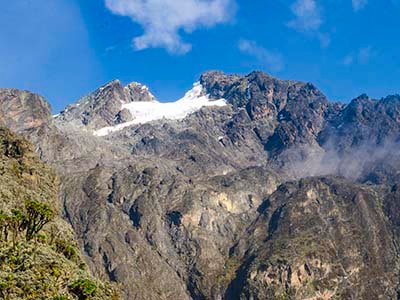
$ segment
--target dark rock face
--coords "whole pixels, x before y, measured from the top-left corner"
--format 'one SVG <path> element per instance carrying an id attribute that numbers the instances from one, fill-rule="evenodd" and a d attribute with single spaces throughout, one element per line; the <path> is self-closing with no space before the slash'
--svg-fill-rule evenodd
<path id="1" fill-rule="evenodd" d="M 71 123 L 78 127 L 85 127 L 89 129 L 97 129 L 113 125 L 132 120 L 132 116 L 130 115 L 129 111 L 122 109 L 121 105 L 133 102 L 147 102 L 156 100 L 147 87 L 138 83 L 131 83 L 124 87 L 119 80 L 114 80 L 101 87 L 89 95 L 82 98 L 75 104 L 68 106 L 56 119 L 61 123 Z"/>
<path id="2" fill-rule="evenodd" d="M 233 282 L 227 292 L 228 299 L 248 299 L 252 297 L 260 299 L 278 299 L 282 297 L 300 299 L 330 299 L 334 297 L 341 299 L 395 299 L 398 282 L 398 268 L 396 244 L 393 244 L 393 232 L 380 206 L 383 199 L 378 196 L 372 188 L 365 187 L 337 178 L 311 178 L 280 186 L 276 192 L 269 197 L 268 201 L 272 204 L 249 230 L 250 242 L 246 247 L 245 258 L 240 259 L 245 262 L 242 268 L 243 276 L 241 281 Z"/>
<path id="3" fill-rule="evenodd" d="M 254 72 L 244 77 L 214 72 L 202 75 L 201 82 L 212 97 L 226 98 L 234 107 L 244 108 L 254 127 L 254 131 L 268 152 L 273 155 L 279 154 L 286 149 L 298 144 L 314 144 L 317 137 L 325 124 L 326 119 L 337 113 L 338 108 L 333 104 L 329 103 L 325 96 L 311 84 L 292 81 L 279 80 L 260 72 Z"/>
<path id="4" fill-rule="evenodd" d="M 117 114 L 120 110 L 121 104 L 126 102 L 126 96 L 124 92 L 124 88 L 118 80 L 115 80 L 103 86 L 88 96 L 84 97 L 75 104 L 69 106 L 62 112 L 58 118 L 62 122 L 75 122 L 77 126 L 81 125 L 88 126 L 91 128 L 103 127 L 113 125 Z"/>
<path id="5" fill-rule="evenodd" d="M 132 121 L 133 115 L 121 109 L 121 103 L 153 100 L 152 95 L 142 85 L 134 84 L 124 87 L 117 81 L 112 82 L 70 107 L 58 117 L 26 133 L 36 146 L 42 158 L 54 166 L 62 176 L 61 202 L 94 272 L 121 283 L 126 299 L 395 299 L 398 291 L 399 265 L 399 194 L 400 154 L 397 148 L 400 135 L 400 97 L 393 96 L 377 101 L 362 95 L 347 105 L 332 103 L 312 84 L 277 79 L 258 71 L 245 76 L 229 75 L 219 72 L 208 72 L 199 80 L 210 99 L 226 98 L 227 106 L 202 108 L 182 120 L 164 120 L 127 127 L 103 137 L 94 136 L 92 130 Z M 12 127 L 12 121 L 0 115 Z"/>
<path id="6" fill-rule="evenodd" d="M 344 151 L 352 147 L 367 144 L 381 145 L 387 142 L 398 141 L 400 125 L 400 96 L 390 96 L 377 101 L 369 98 L 365 94 L 352 101 L 342 110 L 338 116 L 330 121 L 320 136 L 320 142 L 324 144 L 329 143 L 336 145 L 336 147 Z"/>
<path id="7" fill-rule="evenodd" d="M 43 97 L 26 91 L 21 91 L 13 89 L 0 89 L 0 124 L 8 126 L 12 131 L 20 131 L 37 128 L 46 123 L 51 118 L 51 110 L 50 106 Z"/>
<path id="8" fill-rule="evenodd" d="M 132 82 L 125 87 L 125 94 L 128 99 L 129 102 L 150 102 L 155 100 L 155 97 L 150 93 L 148 88 L 140 83 Z"/>

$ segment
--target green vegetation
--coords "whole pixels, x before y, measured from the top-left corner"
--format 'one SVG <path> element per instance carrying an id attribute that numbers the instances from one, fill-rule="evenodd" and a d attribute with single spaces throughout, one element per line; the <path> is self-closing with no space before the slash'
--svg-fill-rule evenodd
<path id="1" fill-rule="evenodd" d="M 75 246 L 72 245 L 66 241 L 62 239 L 57 239 L 54 244 L 55 248 L 55 250 L 59 253 L 63 254 L 66 258 L 72 261 L 79 262 L 79 255 L 78 251 Z"/>
<path id="2" fill-rule="evenodd" d="M 46 204 L 31 200 L 26 202 L 25 207 L 26 213 L 23 217 L 23 228 L 26 228 L 26 240 L 28 241 L 35 237 L 43 227 L 45 225 L 52 220 L 53 216 L 53 212 L 51 208 Z"/>
<path id="3" fill-rule="evenodd" d="M 276 299 L 279 300 L 289 300 L 293 299 L 295 294 L 295 290 L 292 288 L 288 288 L 281 293 L 277 295 L 276 294 Z"/>
<path id="4" fill-rule="evenodd" d="M 217 286 L 224 288 L 224 289 L 228 287 L 229 283 L 231 283 L 235 278 L 237 274 L 237 270 L 240 268 L 240 261 L 237 257 L 233 256 L 229 258 L 228 258 L 226 262 L 225 261 L 224 272 L 217 277 L 216 283 L 217 281 Z"/>
<path id="5" fill-rule="evenodd" d="M 90 297 L 94 295 L 96 291 L 97 287 L 95 283 L 88 279 L 81 279 L 74 281 L 69 287 L 72 292 L 81 300 L 90 299 Z"/>
<path id="6" fill-rule="evenodd" d="M 21 233 L 25 232 L 26 241 L 29 241 L 36 237 L 46 224 L 52 220 L 53 216 L 53 210 L 47 204 L 32 200 L 30 200 L 25 203 L 25 210 L 17 209 L 12 209 L 10 214 L 0 212 L 0 242 L 7 242 L 10 235 L 14 246 L 19 239 Z"/>
<path id="7" fill-rule="evenodd" d="M 114 287 L 107 283 L 102 283 L 91 276 L 85 263 L 80 254 L 70 225 L 61 218 L 57 195 L 59 182 L 53 171 L 39 160 L 33 152 L 31 145 L 24 139 L 16 136 L 6 129 L 0 127 L 0 299 L 11 300 L 45 300 L 49 299 L 58 300 L 91 299 L 95 300 L 104 299 L 120 299 Z"/>

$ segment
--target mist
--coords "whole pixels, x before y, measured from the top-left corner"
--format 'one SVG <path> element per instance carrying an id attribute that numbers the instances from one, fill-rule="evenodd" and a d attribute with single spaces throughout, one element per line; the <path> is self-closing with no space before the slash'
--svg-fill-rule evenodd
<path id="1" fill-rule="evenodd" d="M 343 150 L 336 149 L 333 143 L 328 143 L 322 147 L 317 145 L 296 147 L 286 150 L 282 155 L 285 159 L 284 171 L 296 179 L 313 176 L 322 176 L 331 175 L 342 176 L 354 180 L 359 180 L 383 165 L 390 167 L 400 166 L 400 159 L 399 142 L 387 141 L 381 144 L 366 143 Z"/>

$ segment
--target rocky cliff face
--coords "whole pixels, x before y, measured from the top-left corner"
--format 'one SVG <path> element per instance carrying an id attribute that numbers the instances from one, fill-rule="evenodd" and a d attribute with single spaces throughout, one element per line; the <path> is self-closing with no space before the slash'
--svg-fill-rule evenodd
<path id="1" fill-rule="evenodd" d="M 152 118 L 152 122 L 134 123 L 136 104 L 139 111 L 143 102 L 155 102 L 154 98 L 146 88 L 136 83 L 124 87 L 116 80 L 70 106 L 55 119 L 47 115 L 40 126 L 31 127 L 27 121 L 14 130 L 23 131 L 36 146 L 41 158 L 55 167 L 61 176 L 62 188 L 60 198 L 66 218 L 72 225 L 93 272 L 120 283 L 126 299 L 396 299 L 398 291 L 399 266 L 398 193 L 400 162 L 397 143 L 400 135 L 400 104 L 398 95 L 375 101 L 363 95 L 346 105 L 330 102 L 313 84 L 277 79 L 258 71 L 245 76 L 229 75 L 218 72 L 209 72 L 200 77 L 201 92 L 183 103 L 197 108 L 181 118 Z M 0 117 L 10 127 L 13 122 L 4 111 Z M 113 127 L 102 136 L 94 134 L 102 127 Z M 205 105 L 194 105 L 192 101 L 205 101 Z M 131 109 L 127 112 L 122 109 L 128 102 Z M 225 105 L 212 106 L 213 102 Z"/>
<path id="2" fill-rule="evenodd" d="M 50 106 L 43 97 L 26 91 L 21 91 L 14 89 L 0 89 L 0 99 L 1 103 L 0 106 L 1 112 L 0 123 L 3 127 L 5 125 L 14 131 L 21 131 L 27 129 L 39 128 L 49 120 L 51 111 Z"/>
<path id="3" fill-rule="evenodd" d="M 91 129 L 98 129 L 103 127 L 110 126 L 132 120 L 131 114 L 127 110 L 121 109 L 121 105 L 133 102 L 147 102 L 156 101 L 155 97 L 151 94 L 146 86 L 134 82 L 124 87 L 119 80 L 114 80 L 101 87 L 89 95 L 84 97 L 74 104 L 67 107 L 58 117 L 61 123 L 71 123 L 78 127 L 85 127 Z"/>

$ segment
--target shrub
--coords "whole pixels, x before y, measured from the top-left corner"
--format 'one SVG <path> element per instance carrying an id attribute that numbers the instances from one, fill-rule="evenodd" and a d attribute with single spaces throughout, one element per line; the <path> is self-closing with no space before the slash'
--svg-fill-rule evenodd
<path id="1" fill-rule="evenodd" d="M 30 200 L 25 203 L 26 215 L 24 221 L 24 228 L 26 228 L 26 240 L 28 241 L 32 239 L 43 227 L 45 225 L 52 220 L 53 216 L 53 212 L 51 208 L 47 204 L 32 200 Z"/>
<path id="2" fill-rule="evenodd" d="M 67 300 L 69 299 L 65 296 L 61 295 L 58 295 L 52 298 L 54 299 L 51 300 Z"/>
<path id="3" fill-rule="evenodd" d="M 94 295 L 96 291 L 97 287 L 95 283 L 88 279 L 81 279 L 74 281 L 69 287 L 71 292 L 75 294 L 78 298 L 80 300 L 85 300 Z"/>
<path id="4" fill-rule="evenodd" d="M 8 222 L 8 229 L 11 231 L 13 244 L 15 247 L 19 234 L 19 233 L 23 231 L 24 227 L 23 222 L 24 224 L 24 215 L 22 211 L 18 209 L 14 209 L 12 210 L 11 211 L 11 215 L 8 219 L 7 224 Z"/>
<path id="5" fill-rule="evenodd" d="M 3 241 L 7 241 L 8 237 L 9 223 L 9 216 L 1 211 L 0 212 L 0 240 Z"/>
<path id="6" fill-rule="evenodd" d="M 46 204 L 36 201 L 27 201 L 25 204 L 25 210 L 23 211 L 19 209 L 12 209 L 10 216 L 0 211 L 0 241 L 7 241 L 10 232 L 12 236 L 13 245 L 15 246 L 21 232 L 26 231 L 26 240 L 28 241 L 35 237 L 43 227 L 45 225 L 52 220 L 53 216 L 53 212 L 50 207 Z M 43 236 L 38 237 L 44 241 L 45 241 L 45 237 Z"/>
<path id="7" fill-rule="evenodd" d="M 68 259 L 73 261 L 77 261 L 79 256 L 78 253 L 78 252 L 75 247 L 66 241 L 61 239 L 57 239 L 55 243 L 55 248 L 57 252 L 62 254 Z"/>

